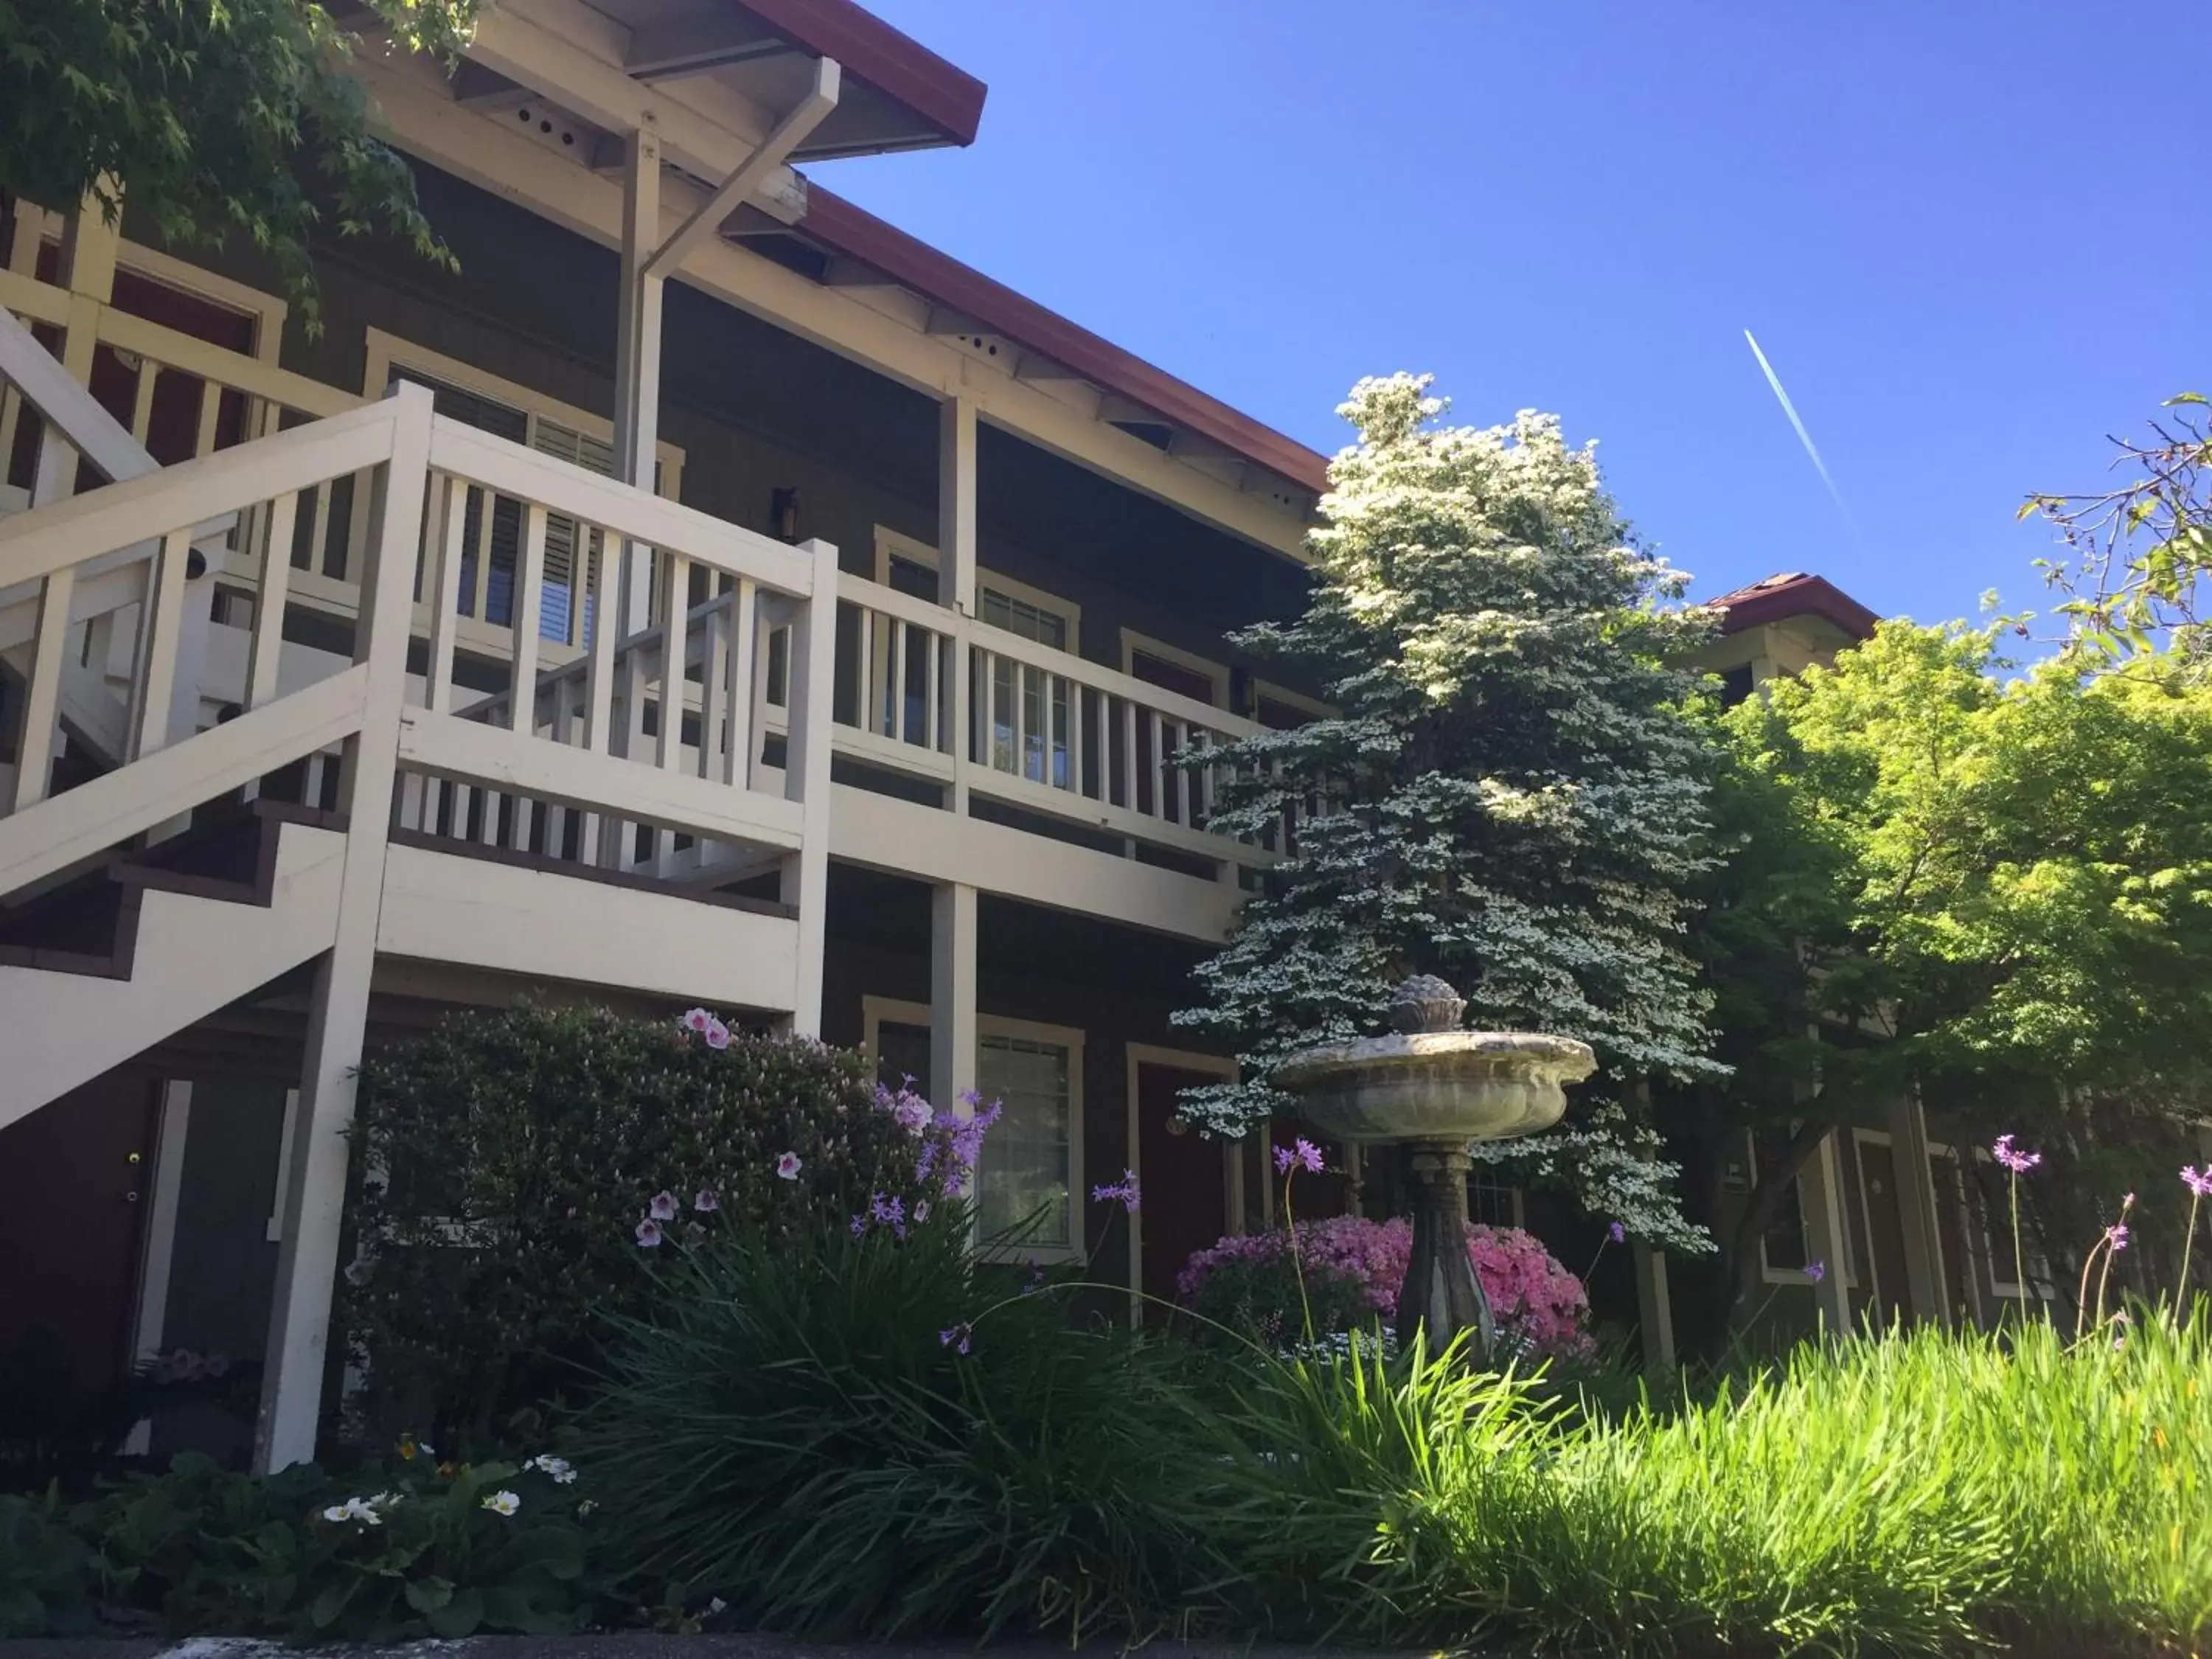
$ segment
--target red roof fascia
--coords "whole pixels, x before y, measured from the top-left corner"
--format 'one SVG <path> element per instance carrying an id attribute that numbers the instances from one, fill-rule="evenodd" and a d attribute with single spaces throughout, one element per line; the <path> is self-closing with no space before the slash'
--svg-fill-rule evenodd
<path id="1" fill-rule="evenodd" d="M 744 4 L 789 42 L 819 56 L 836 59 L 840 66 L 904 105 L 936 127 L 954 145 L 966 146 L 975 137 L 988 89 L 985 84 L 849 0 L 744 0 Z"/>
<path id="2" fill-rule="evenodd" d="M 810 239 L 875 269 L 936 304 L 975 319 L 981 331 L 1004 337 L 1054 362 L 1297 486 L 1317 495 L 1328 489 L 1326 458 L 909 235 L 810 180 L 807 212 L 799 226 Z"/>
<path id="3" fill-rule="evenodd" d="M 1706 602 L 1711 607 L 1723 611 L 1722 633 L 1728 635 L 1803 616 L 1812 616 L 1826 621 L 1857 641 L 1871 639 L 1880 616 L 1819 575 L 1801 575 L 1768 586 L 1754 586 Z"/>

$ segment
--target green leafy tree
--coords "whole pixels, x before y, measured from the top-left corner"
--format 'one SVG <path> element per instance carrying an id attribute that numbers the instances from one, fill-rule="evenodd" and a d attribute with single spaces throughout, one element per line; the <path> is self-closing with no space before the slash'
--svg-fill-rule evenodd
<path id="1" fill-rule="evenodd" d="M 2212 641 L 2203 608 L 2212 570 L 2212 428 L 2207 428 L 2205 396 L 2190 392 L 2166 400 L 2169 415 L 2151 422 L 2148 439 L 2113 438 L 2114 464 L 2128 476 L 2114 489 L 2093 493 L 2031 495 L 2019 512 L 2022 518 L 2039 514 L 2057 526 L 2067 550 L 2062 557 L 2038 562 L 2050 585 L 2066 596 L 2056 609 L 2066 623 L 2065 659 L 2078 666 L 2107 669 L 2163 653 L 2156 672 L 2203 674 L 2212 666 Z"/>
<path id="2" fill-rule="evenodd" d="M 2096 1203 L 2141 1182 L 2172 1185 L 2186 1120 L 2203 1111 L 2212 1015 L 2212 691 L 2160 653 L 2127 676 L 2087 677 L 2057 661 L 2008 680 L 1995 647 L 2000 629 L 1888 623 L 1868 643 L 1731 711 L 1717 812 L 1734 849 L 1711 889 L 1696 933 L 1718 994 L 1723 1054 L 1736 1069 L 1671 1100 L 1668 1121 L 1713 1147 L 1749 1128 L 1774 1140 L 1741 1224 L 1723 1243 L 1735 1305 L 1755 1279 L 1757 1242 L 1791 1181 L 1827 1130 L 1909 1088 L 1988 1133 L 2020 1132 L 2067 1154 L 2076 1179 L 2037 1182 L 2052 1260 L 2097 1236 Z"/>
<path id="3" fill-rule="evenodd" d="M 373 135 L 365 93 L 344 71 L 362 38 L 314 0 L 0 0 L 0 198 L 25 199 L 64 212 L 89 198 L 112 222 L 127 200 L 173 245 L 210 246 L 241 236 L 273 259 L 309 328 L 319 319 L 308 249 L 311 237 L 328 216 L 342 235 L 382 230 L 408 240 L 426 258 L 451 262 L 417 207 L 413 176 L 399 155 Z M 366 0 L 365 10 L 403 46 L 453 59 L 472 28 L 477 0 Z"/>
<path id="4" fill-rule="evenodd" d="M 1391 987 L 1415 971 L 1441 974 L 1468 996 L 1471 1024 L 1547 1031 L 1589 1041 L 1604 1066 L 1559 1132 L 1499 1149 L 1577 1189 L 1594 1212 L 1620 1217 L 1642 1236 L 1698 1249 L 1703 1236 L 1682 1220 L 1649 1135 L 1628 1110 L 1635 1079 L 1711 1075 L 1705 994 L 1680 933 L 1692 887 L 1707 867 L 1709 744 L 1687 712 L 1698 681 L 1677 665 L 1710 625 L 1705 612 L 1662 605 L 1681 592 L 1682 576 L 1639 547 L 1602 487 L 1592 450 L 1569 447 L 1554 417 L 1529 412 L 1491 430 L 1442 425 L 1426 380 L 1403 375 L 1361 382 L 1342 410 L 1360 441 L 1337 457 L 1313 544 L 1318 577 L 1303 617 L 1243 632 L 1241 645 L 1322 688 L 1338 713 L 1292 731 L 1266 732 L 1207 755 L 1237 770 L 1212 819 L 1216 828 L 1279 841 L 1284 851 L 1224 947 L 1198 971 L 1203 1000 L 1178 1020 L 1233 1042 L 1243 1062 L 1240 1080 L 1187 1092 L 1184 1114 L 1212 1133 L 1238 1133 L 1288 1105 L 1270 1075 L 1291 1052 L 1377 1030 Z"/>

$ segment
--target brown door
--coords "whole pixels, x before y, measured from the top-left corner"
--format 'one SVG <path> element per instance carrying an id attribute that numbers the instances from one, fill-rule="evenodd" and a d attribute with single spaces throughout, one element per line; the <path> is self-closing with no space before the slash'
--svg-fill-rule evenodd
<path id="1" fill-rule="evenodd" d="M 126 1376 L 131 1360 L 129 1330 L 138 1272 L 142 1222 L 151 1190 L 156 1085 L 143 1075 L 110 1074 L 80 1088 L 0 1131 L 0 1369 L 33 1368 L 56 1380 L 65 1371 L 84 1393 L 106 1388 Z"/>
<path id="2" fill-rule="evenodd" d="M 1908 1316 L 1910 1290 L 1899 1191 L 1892 1146 L 1860 1139 L 1856 1146 L 1875 1282 L 1869 1290 L 1869 1304 L 1877 1324 L 1887 1325 Z"/>
<path id="3" fill-rule="evenodd" d="M 1207 1139 L 1180 1122 L 1176 1115 L 1180 1090 L 1219 1080 L 1216 1075 L 1139 1060 L 1137 1064 L 1138 1137 L 1137 1164 L 1142 1195 L 1140 1218 L 1141 1287 L 1149 1296 L 1173 1303 L 1177 1274 L 1192 1253 L 1212 1244 L 1227 1232 L 1227 1164 L 1221 1141 Z M 1163 1311 L 1158 1302 L 1147 1304 L 1147 1318 L 1157 1318 Z"/>

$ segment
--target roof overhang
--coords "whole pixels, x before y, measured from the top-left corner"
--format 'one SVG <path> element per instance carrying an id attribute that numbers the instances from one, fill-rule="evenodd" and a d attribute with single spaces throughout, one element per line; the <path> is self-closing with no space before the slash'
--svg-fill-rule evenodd
<path id="1" fill-rule="evenodd" d="M 1879 615 L 1819 575 L 1795 573 L 1772 577 L 1705 603 L 1722 613 L 1721 632 L 1731 635 L 1758 627 L 1810 617 L 1825 622 L 1858 642 L 1870 639 L 1880 619 Z"/>

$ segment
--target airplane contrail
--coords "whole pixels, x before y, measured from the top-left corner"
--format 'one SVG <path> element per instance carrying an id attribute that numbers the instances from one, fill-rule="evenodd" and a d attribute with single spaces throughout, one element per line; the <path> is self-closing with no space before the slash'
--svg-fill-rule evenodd
<path id="1" fill-rule="evenodd" d="M 1802 417 L 1798 413 L 1771 364 L 1747 327 L 1744 331 L 1747 343 L 1765 376 L 1806 452 L 1843 516 L 1856 532 L 1856 522 Z"/>

